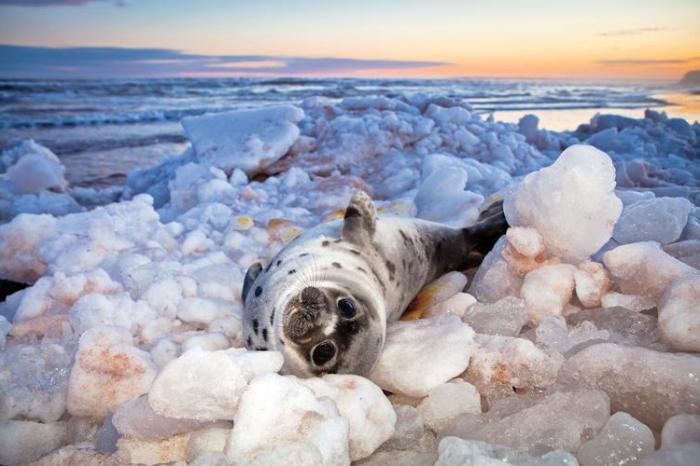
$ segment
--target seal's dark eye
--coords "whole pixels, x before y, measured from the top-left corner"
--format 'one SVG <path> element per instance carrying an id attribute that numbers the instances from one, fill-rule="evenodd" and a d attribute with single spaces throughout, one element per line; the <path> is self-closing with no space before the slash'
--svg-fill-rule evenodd
<path id="1" fill-rule="evenodd" d="M 336 352 L 336 347 L 334 343 L 329 340 L 320 343 L 313 348 L 311 352 L 311 356 L 313 363 L 317 366 L 321 366 L 325 364 L 329 361 L 335 356 Z"/>
<path id="2" fill-rule="evenodd" d="M 356 309 L 353 301 L 347 298 L 343 298 L 338 301 L 337 305 L 341 316 L 342 317 L 348 319 L 352 319 L 356 314 Z"/>

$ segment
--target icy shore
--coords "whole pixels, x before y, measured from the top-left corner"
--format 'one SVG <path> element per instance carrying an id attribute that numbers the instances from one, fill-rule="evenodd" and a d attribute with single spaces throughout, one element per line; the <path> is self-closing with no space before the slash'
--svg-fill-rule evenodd
<path id="1" fill-rule="evenodd" d="M 527 116 L 517 126 L 482 119 L 465 104 L 448 99 L 417 95 L 397 98 L 308 99 L 299 105 L 187 118 L 183 123 L 193 148 L 152 168 L 131 173 L 122 200 L 89 210 L 81 200 L 116 194 L 72 190 L 65 181 L 62 165 L 49 150 L 29 141 L 0 155 L 0 270 L 0 278 L 31 284 L 0 304 L 0 464 L 263 464 L 548 464 L 694 464 L 700 448 L 700 126 L 650 111 L 641 121 L 601 114 L 575 132 L 557 133 L 539 129 L 536 117 Z M 470 225 L 489 202 L 503 197 L 510 228 L 476 270 L 443 276 L 411 310 L 416 320 L 390 324 L 384 354 L 369 376 L 332 375 L 306 380 L 279 374 L 281 354 L 242 350 L 240 293 L 245 269 L 256 260 L 267 262 L 282 246 L 308 228 L 338 217 L 355 189 L 366 189 L 375 199 L 381 215 L 411 215 L 456 226 Z"/>

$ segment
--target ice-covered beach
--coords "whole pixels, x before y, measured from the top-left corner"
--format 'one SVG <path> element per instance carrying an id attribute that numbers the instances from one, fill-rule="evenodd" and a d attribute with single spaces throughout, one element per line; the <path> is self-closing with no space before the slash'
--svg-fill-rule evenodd
<path id="1" fill-rule="evenodd" d="M 573 131 L 557 132 L 541 129 L 536 116 L 525 116 L 516 124 L 489 119 L 461 99 L 410 93 L 395 96 L 311 97 L 289 104 L 185 117 L 181 122 L 190 147 L 150 168 L 130 172 L 125 188 L 96 189 L 70 186 L 61 160 L 37 142 L 26 141 L 1 154 L 0 158 L 0 278 L 32 285 L 0 303 L 0 464 L 236 464 L 337 465 L 512 464 L 516 465 L 696 464 L 700 446 L 700 126 L 650 109 L 641 119 L 599 114 Z M 448 273 L 429 288 L 408 319 L 390 325 L 383 357 L 368 377 L 333 374 L 307 380 L 278 374 L 283 361 L 279 352 L 247 351 L 241 337 L 241 288 L 246 267 L 259 260 L 266 264 L 284 245 L 314 225 L 341 217 L 350 195 L 359 188 L 371 193 L 381 215 L 413 216 L 456 226 L 469 226 L 490 203 L 503 198 L 510 228 L 476 270 Z"/>

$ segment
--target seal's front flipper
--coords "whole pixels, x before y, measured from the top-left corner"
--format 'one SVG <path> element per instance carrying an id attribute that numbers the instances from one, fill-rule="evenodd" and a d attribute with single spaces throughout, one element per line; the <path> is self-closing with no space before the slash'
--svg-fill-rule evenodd
<path id="1" fill-rule="evenodd" d="M 255 280 L 262 270 L 262 265 L 260 262 L 256 262 L 249 267 L 245 276 L 242 291 L 241 298 L 243 303 L 245 303 L 246 298 Z"/>
<path id="2" fill-rule="evenodd" d="M 376 209 L 369 195 L 363 191 L 358 190 L 352 197 L 346 209 L 342 234 L 342 238 L 347 241 L 360 245 L 364 244 L 370 240 L 374 234 L 376 225 Z"/>
<path id="3" fill-rule="evenodd" d="M 493 247 L 498 239 L 507 232 L 508 226 L 503 210 L 503 201 L 497 201 L 484 210 L 480 216 L 478 221 L 475 225 L 463 229 L 463 233 L 465 237 L 467 244 L 471 246 L 471 250 L 486 255 Z"/>

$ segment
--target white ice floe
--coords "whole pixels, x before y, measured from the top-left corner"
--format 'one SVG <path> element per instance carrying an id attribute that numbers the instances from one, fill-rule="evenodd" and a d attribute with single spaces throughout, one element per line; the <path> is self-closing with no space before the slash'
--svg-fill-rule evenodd
<path id="1" fill-rule="evenodd" d="M 299 129 L 296 124 L 304 117 L 304 112 L 300 108 L 292 106 L 283 106 L 251 110 L 240 110 L 216 114 L 185 118 L 182 123 L 195 149 L 199 160 L 227 171 L 238 168 L 250 175 L 262 171 L 285 154 L 299 136 Z"/>
<path id="2" fill-rule="evenodd" d="M 417 465 L 468 461 L 492 464 L 577 464 L 594 464 L 602 458 L 639 459 L 640 464 L 692 464 L 698 454 L 699 357 L 695 327 L 700 246 L 700 218 L 697 161 L 700 127 L 650 111 L 640 120 L 600 114 L 573 132 L 557 133 L 540 128 L 536 116 L 527 116 L 517 125 L 486 119 L 460 100 L 437 96 L 416 95 L 393 97 L 311 98 L 293 105 L 193 117 L 183 122 L 193 146 L 147 169 L 130 173 L 120 202 L 121 187 L 106 191 L 66 186 L 63 168 L 46 148 L 28 142 L 0 154 L 0 278 L 30 284 L 0 304 L 0 464 L 14 464 L 41 459 L 44 465 L 186 462 L 191 465 L 268 464 Z M 456 226 L 471 225 L 485 206 L 504 197 L 510 227 L 476 270 L 450 272 L 428 286 L 412 304 L 410 317 L 421 320 L 389 324 L 385 350 L 370 376 L 330 375 L 304 380 L 276 374 L 283 364 L 280 353 L 241 350 L 241 288 L 246 268 L 257 260 L 265 263 L 305 229 L 342 217 L 349 198 L 359 188 L 373 195 L 380 215 L 417 216 Z M 663 442 L 653 453 L 645 425 Z M 41 176 L 27 177 L 29 167 L 41 168 Z"/>
<path id="3" fill-rule="evenodd" d="M 611 238 L 613 228 L 622 210 L 622 203 L 615 195 L 615 170 L 609 156 L 592 146 L 576 145 L 565 150 L 553 165 L 529 175 L 506 197 L 504 209 L 510 225 L 533 227 L 542 235 L 546 247 L 552 254 L 574 263 L 584 260 L 601 248 Z"/>
<path id="4" fill-rule="evenodd" d="M 448 315 L 414 321 L 398 322 L 388 326 L 385 348 L 376 365 L 368 377 L 383 389 L 411 396 L 426 396 L 430 390 L 462 373 L 467 367 L 469 360 L 475 349 L 473 330 L 457 317 Z"/>

